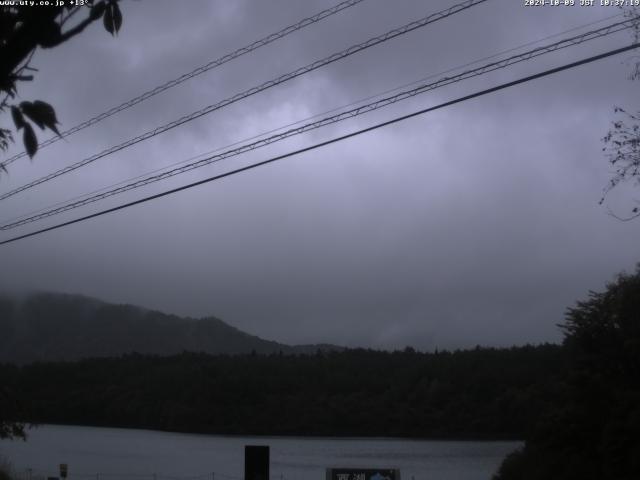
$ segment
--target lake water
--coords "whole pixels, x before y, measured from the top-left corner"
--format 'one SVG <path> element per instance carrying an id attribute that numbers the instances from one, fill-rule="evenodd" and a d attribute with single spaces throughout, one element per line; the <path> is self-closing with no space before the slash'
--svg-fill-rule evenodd
<path id="1" fill-rule="evenodd" d="M 144 430 L 45 425 L 30 431 L 27 442 L 0 440 L 0 455 L 9 460 L 20 477 L 25 480 L 36 480 L 50 476 L 58 476 L 58 464 L 68 463 L 70 480 L 239 480 L 243 478 L 245 445 L 269 445 L 271 457 L 271 480 L 324 480 L 326 467 L 350 467 L 399 468 L 403 480 L 489 480 L 506 454 L 520 446 L 519 442 L 433 441 L 376 438 L 366 438 L 249 437 L 221 436 L 171 433 Z"/>

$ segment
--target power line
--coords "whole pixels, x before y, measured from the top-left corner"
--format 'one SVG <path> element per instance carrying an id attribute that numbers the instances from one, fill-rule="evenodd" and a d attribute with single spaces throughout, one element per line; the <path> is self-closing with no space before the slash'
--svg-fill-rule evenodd
<path id="1" fill-rule="evenodd" d="M 275 128 L 267 130 L 199 154 L 177 162 L 110 184 L 92 191 L 63 200 L 51 205 L 7 219 L 7 223 L 27 218 L 36 214 L 89 197 L 107 190 L 142 178 L 192 161 L 249 141 L 277 132 L 325 115 L 392 93 L 442 75 L 453 72 L 472 65 L 504 55 L 541 42 L 615 18 L 625 16 L 621 12 L 550 35 L 477 59 L 421 78 L 350 102 Z"/>
<path id="2" fill-rule="evenodd" d="M 618 13 L 550 35 L 519 45 L 473 61 L 444 70 L 372 95 L 367 96 L 331 109 L 304 118 L 233 142 L 199 154 L 161 168 L 155 169 L 97 189 L 56 203 L 52 205 L 7 219 L 7 223 L 27 218 L 62 205 L 66 205 L 81 199 L 89 197 L 107 190 L 177 166 L 182 165 L 197 159 L 220 151 L 285 129 L 302 123 L 358 104 L 423 82 L 441 75 L 453 72 L 472 65 L 504 55 L 541 42 L 615 18 L 624 16 L 624 13 Z"/>
<path id="3" fill-rule="evenodd" d="M 0 201 L 82 167 L 108 155 L 112 154 L 205 115 L 292 79 L 382 43 L 458 13 L 489 0 L 467 0 L 441 11 L 427 16 L 350 47 L 269 81 L 199 110 L 112 147 L 38 179 L 22 186 L 0 195 Z"/>
<path id="4" fill-rule="evenodd" d="M 543 46 L 449 77 L 442 78 L 434 82 L 422 85 L 344 112 L 279 133 L 184 165 L 124 185 L 53 208 L 0 225 L 0 230 L 4 231 L 12 229 L 80 207 L 187 172 L 215 162 L 257 149 L 297 135 L 383 108 L 395 103 L 432 90 L 478 76 L 569 47 L 619 32 L 632 27 L 635 19 L 629 19 Z"/>
<path id="5" fill-rule="evenodd" d="M 77 223 L 121 210 L 166 196 L 201 185 L 259 167 L 344 140 L 430 112 L 514 86 L 576 67 L 590 63 L 640 47 L 640 43 L 635 43 L 628 46 L 616 49 L 528 76 L 483 90 L 431 107 L 427 108 L 402 116 L 322 142 L 256 163 L 179 187 L 98 212 L 12 238 L 0 242 L 0 246 Z"/>
<path id="6" fill-rule="evenodd" d="M 346 0 L 316 14 L 284 28 L 263 38 L 216 59 L 191 71 L 143 93 L 60 133 L 61 134 L 50 138 L 38 144 L 39 150 L 77 132 L 96 124 L 109 117 L 134 106 L 156 95 L 180 84 L 190 79 L 246 54 L 258 49 L 295 32 L 360 3 L 365 0 Z M 21 152 L 0 163 L 0 169 L 27 155 L 26 152 Z"/>
<path id="7" fill-rule="evenodd" d="M 262 137 L 331 113 L 336 112 L 369 100 L 380 97 L 423 82 L 441 75 L 453 72 L 472 65 L 504 55 L 541 42 L 615 18 L 624 16 L 624 13 L 618 13 L 550 35 L 477 59 L 421 78 L 350 102 L 275 128 L 267 130 L 199 154 L 177 162 L 113 183 L 97 189 L 24 214 L 18 215 L 6 220 L 7 223 L 28 217 L 55 207 L 73 202 L 103 192 L 107 190 L 142 178 L 192 161 L 248 141 Z"/>
<path id="8" fill-rule="evenodd" d="M 452 77 L 446 77 L 435 82 L 379 100 L 375 102 L 293 129 L 277 134 L 220 154 L 211 156 L 189 164 L 110 190 L 91 196 L 83 196 L 82 200 L 73 201 L 58 208 L 52 208 L 41 213 L 19 217 L 20 220 L 0 225 L 0 230 L 8 230 L 104 199 L 137 188 L 237 155 L 247 152 L 323 126 L 345 120 L 387 106 L 391 104 L 434 89 L 515 64 L 551 52 L 621 31 L 632 26 L 634 20 L 627 20 L 576 36 L 514 56 L 460 74 Z"/>

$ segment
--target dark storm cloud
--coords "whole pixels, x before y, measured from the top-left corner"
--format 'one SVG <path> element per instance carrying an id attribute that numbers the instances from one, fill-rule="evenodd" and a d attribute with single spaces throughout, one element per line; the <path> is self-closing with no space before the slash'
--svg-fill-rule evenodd
<path id="1" fill-rule="evenodd" d="M 123 212 L 5 247 L 0 250 L 4 287 L 76 292 L 192 316 L 212 314 L 250 332 L 286 342 L 329 342 L 368 346 L 433 348 L 557 341 L 564 308 L 639 260 L 637 241 L 640 224 L 615 222 L 597 202 L 609 175 L 600 140 L 608 128 L 614 103 L 634 108 L 638 85 L 624 80 L 630 68 L 618 57 L 456 106 L 280 163 Z M 107 185 L 420 78 L 616 13 L 608 8 L 526 8 L 519 2 L 495 0 L 270 90 L 98 162 L 73 174 L 2 203 L 0 213 L 4 219 Z M 124 2 L 125 25 L 115 41 L 97 26 L 70 45 L 37 54 L 38 80 L 20 90 L 24 98 L 41 98 L 54 103 L 65 128 L 238 47 L 329 6 L 328 2 L 267 1 L 231 2 Z M 141 105 L 42 151 L 33 162 L 15 162 L 1 189 L 13 187 L 321 57 L 452 4 L 445 2 L 367 0 L 361 5 L 184 84 Z M 384 111 L 255 152 L 101 204 L 107 206 L 277 154 L 486 87 L 624 44 L 630 36 L 623 34 L 433 92 Z"/>

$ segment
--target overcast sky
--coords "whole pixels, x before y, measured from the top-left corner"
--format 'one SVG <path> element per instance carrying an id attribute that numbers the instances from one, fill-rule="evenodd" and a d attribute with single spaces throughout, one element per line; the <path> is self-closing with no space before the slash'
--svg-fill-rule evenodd
<path id="1" fill-rule="evenodd" d="M 354 346 L 393 348 L 411 345 L 422 350 L 559 341 L 564 309 L 640 261 L 640 222 L 617 222 L 598 201 L 611 174 L 600 141 L 611 125 L 614 104 L 636 110 L 640 83 L 628 81 L 630 54 L 618 56 L 447 108 L 286 160 L 80 224 L 0 247 L 0 289 L 11 291 L 40 290 L 84 294 L 112 302 L 134 304 L 186 316 L 215 316 L 253 334 L 287 343 L 329 342 Z M 521 0 L 493 0 L 234 104 L 0 203 L 0 217 L 3 221 L 440 72 L 530 42 L 620 13 L 615 7 L 525 7 Z M 314 0 L 196 0 L 188 1 L 122 1 L 124 25 L 115 40 L 97 23 L 64 46 L 35 54 L 36 81 L 20 86 L 21 99 L 53 103 L 64 130 L 138 94 L 338 2 Z M 451 0 L 366 0 L 361 4 L 202 75 L 39 152 L 33 161 L 19 159 L 0 180 L 0 191 L 9 190 L 174 119 L 366 39 L 456 3 Z M 280 154 L 513 79 L 631 43 L 631 34 L 625 32 L 434 91 L 383 110 L 304 135 L 1 235 L 5 239 Z M 626 214 L 639 187 L 612 194 L 608 207 Z M 578 33 L 610 23 L 614 19 L 570 33 Z M 20 141 L 8 155 L 19 151 Z"/>

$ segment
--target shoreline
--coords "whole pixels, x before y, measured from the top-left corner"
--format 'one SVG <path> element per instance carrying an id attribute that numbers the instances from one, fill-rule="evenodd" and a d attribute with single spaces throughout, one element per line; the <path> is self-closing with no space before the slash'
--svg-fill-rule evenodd
<path id="1" fill-rule="evenodd" d="M 235 433 L 198 432 L 179 430 L 167 430 L 125 425 L 96 425 L 47 422 L 47 423 L 31 424 L 26 431 L 28 442 L 29 431 L 49 426 L 56 427 L 89 428 L 88 429 L 96 428 L 120 430 L 133 430 L 154 433 L 165 433 L 192 436 L 201 436 L 236 439 L 238 438 L 283 439 L 324 440 L 369 440 L 414 442 L 481 442 L 486 443 L 509 442 L 524 442 L 524 438 L 517 438 L 510 436 L 488 436 L 484 435 L 452 436 L 398 436 L 336 435 L 323 435 L 298 433 L 286 434 Z"/>

